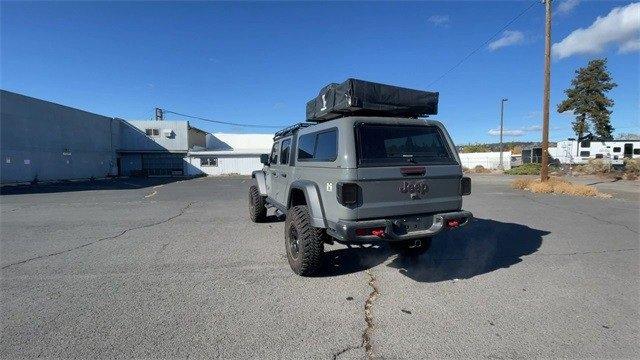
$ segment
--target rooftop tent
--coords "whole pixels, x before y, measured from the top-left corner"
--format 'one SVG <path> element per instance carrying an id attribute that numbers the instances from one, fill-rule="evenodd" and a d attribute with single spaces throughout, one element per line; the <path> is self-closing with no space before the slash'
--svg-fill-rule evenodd
<path id="1" fill-rule="evenodd" d="M 351 78 L 340 84 L 333 83 L 322 88 L 318 96 L 308 102 L 306 108 L 306 115 L 307 121 L 321 122 L 345 116 L 359 115 L 374 116 L 416 117 L 437 114 L 438 98 L 439 93 L 411 89 L 370 82 Z"/>

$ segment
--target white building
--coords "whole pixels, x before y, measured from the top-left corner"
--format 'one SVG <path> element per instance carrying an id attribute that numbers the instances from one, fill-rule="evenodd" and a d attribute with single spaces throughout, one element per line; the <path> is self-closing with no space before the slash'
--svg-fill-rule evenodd
<path id="1" fill-rule="evenodd" d="M 591 159 L 602 159 L 611 161 L 612 164 L 622 164 L 625 158 L 640 158 L 640 140 L 603 140 L 596 138 L 592 135 L 589 135 L 580 139 L 580 141 L 574 139 L 570 139 L 558 142 L 556 148 L 549 148 L 549 155 L 564 164 L 582 164 L 586 163 Z"/>
<path id="2" fill-rule="evenodd" d="M 486 169 L 500 169 L 500 152 L 480 152 L 476 153 L 458 153 L 461 161 L 461 165 L 466 168 L 471 169 L 475 168 L 477 166 L 482 166 Z M 511 151 L 504 151 L 502 154 L 503 165 L 503 169 L 507 170 L 511 168 Z"/>
<path id="3" fill-rule="evenodd" d="M 206 150 L 191 150 L 188 154 L 189 167 L 190 171 L 187 175 L 198 175 L 205 174 L 210 176 L 229 175 L 235 174 L 244 175 L 249 175 L 254 171 L 262 168 L 260 161 L 260 155 L 270 153 L 273 142 L 273 134 L 234 134 L 216 133 L 207 135 L 206 144 Z"/>

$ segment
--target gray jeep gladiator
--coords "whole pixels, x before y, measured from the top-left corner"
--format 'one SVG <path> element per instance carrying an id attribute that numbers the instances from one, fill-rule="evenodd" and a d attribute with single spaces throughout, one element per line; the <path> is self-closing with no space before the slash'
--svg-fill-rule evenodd
<path id="1" fill-rule="evenodd" d="M 252 173 L 254 181 L 249 191 L 249 210 L 252 221 L 261 223 L 267 219 L 267 208 L 274 208 L 277 213 L 285 216 L 285 249 L 290 266 L 297 275 L 310 276 L 318 274 L 322 269 L 324 244 L 336 242 L 347 244 L 367 244 L 386 242 L 406 253 L 422 253 L 429 248 L 433 236 L 444 230 L 463 226 L 471 220 L 473 214 L 462 210 L 462 196 L 471 193 L 470 179 L 463 176 L 459 158 L 455 147 L 444 126 L 438 121 L 413 118 L 382 116 L 344 116 L 320 122 L 301 123 L 276 133 L 271 153 L 260 156 L 265 168 Z"/>

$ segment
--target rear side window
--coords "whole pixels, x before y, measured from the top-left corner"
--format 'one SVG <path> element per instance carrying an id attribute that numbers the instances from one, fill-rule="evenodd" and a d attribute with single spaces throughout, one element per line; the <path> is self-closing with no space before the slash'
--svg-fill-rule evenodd
<path id="1" fill-rule="evenodd" d="M 287 139 L 282 141 L 281 145 L 280 158 L 280 164 L 288 164 L 290 151 L 291 139 Z"/>
<path id="2" fill-rule="evenodd" d="M 331 129 L 331 130 L 308 134 L 300 136 L 298 140 L 298 160 L 307 161 L 314 161 L 331 162 L 336 160 L 337 156 L 337 129 Z"/>
<path id="3" fill-rule="evenodd" d="M 323 132 L 317 134 L 316 143 L 316 147 L 314 155 L 314 160 L 319 161 L 334 161 L 337 156 L 337 133 L 336 129 L 331 131 Z"/>
<path id="4" fill-rule="evenodd" d="M 590 155 L 590 151 L 580 151 L 580 156 L 583 157 L 589 157 Z"/>
<path id="5" fill-rule="evenodd" d="M 315 144 L 315 140 L 316 134 L 306 134 L 308 135 L 303 135 L 299 137 L 298 142 L 298 160 L 306 160 L 314 158 L 313 157 Z"/>
<path id="6" fill-rule="evenodd" d="M 357 129 L 358 138 L 358 152 L 359 164 L 366 166 L 384 166 L 414 164 L 451 164 L 455 163 L 454 159 L 444 137 L 438 128 L 434 126 L 404 126 L 394 125 L 360 124 Z"/>

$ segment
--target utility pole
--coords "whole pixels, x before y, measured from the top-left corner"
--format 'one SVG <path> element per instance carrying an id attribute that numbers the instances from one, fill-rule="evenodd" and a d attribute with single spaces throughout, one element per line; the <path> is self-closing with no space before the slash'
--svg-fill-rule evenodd
<path id="1" fill-rule="evenodd" d="M 545 4 L 545 56 L 544 79 L 543 108 L 542 144 L 541 177 L 541 181 L 547 181 L 549 177 L 548 151 L 549 131 L 549 113 L 550 91 L 550 68 L 551 46 L 551 19 L 552 15 L 551 8 L 551 4 L 552 0 L 543 0 Z"/>
<path id="2" fill-rule="evenodd" d="M 501 105 L 500 124 L 500 144 L 499 148 L 500 152 L 499 167 L 502 171 L 504 169 L 503 162 L 503 123 L 504 107 L 504 103 L 509 99 L 503 98 L 501 101 Z"/>
<path id="3" fill-rule="evenodd" d="M 163 109 L 159 108 L 155 108 L 155 120 L 157 121 L 161 121 L 165 118 L 164 117 Z"/>

